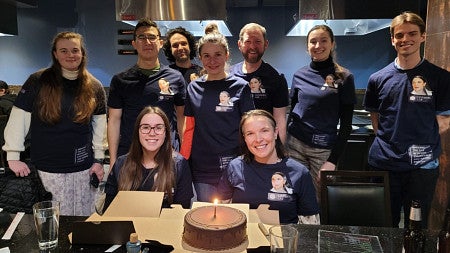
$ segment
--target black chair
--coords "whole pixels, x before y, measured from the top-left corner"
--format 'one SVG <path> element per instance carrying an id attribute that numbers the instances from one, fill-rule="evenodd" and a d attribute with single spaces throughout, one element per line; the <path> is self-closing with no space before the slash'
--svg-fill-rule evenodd
<path id="1" fill-rule="evenodd" d="M 347 142 L 346 146 L 338 162 L 337 166 L 337 170 L 358 170 L 366 171 L 368 167 L 368 152 L 374 138 L 374 134 L 352 134 L 349 138 Z"/>
<path id="2" fill-rule="evenodd" d="M 392 227 L 392 222 L 390 200 L 390 192 L 388 172 L 384 171 L 321 171 L 320 177 L 321 179 L 321 224 L 332 225 L 364 226 L 381 227 Z"/>

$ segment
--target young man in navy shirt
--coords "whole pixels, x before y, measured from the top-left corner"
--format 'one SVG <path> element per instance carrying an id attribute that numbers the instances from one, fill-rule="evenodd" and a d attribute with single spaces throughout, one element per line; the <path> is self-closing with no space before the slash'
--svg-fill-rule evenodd
<path id="1" fill-rule="evenodd" d="M 371 114 L 372 123 L 376 136 L 369 153 L 369 165 L 376 170 L 389 170 L 393 225 L 398 227 L 400 220 L 400 213 L 403 206 L 406 228 L 408 221 L 411 200 L 419 200 L 421 204 L 422 216 L 422 226 L 426 229 L 428 216 L 435 189 L 436 182 L 439 174 L 439 157 L 441 150 L 440 133 L 449 129 L 450 115 L 450 73 L 432 64 L 420 56 L 420 46 L 425 40 L 425 23 L 417 14 L 406 12 L 399 15 L 392 20 L 390 28 L 392 46 L 397 50 L 397 57 L 394 62 L 372 75 L 369 79 L 364 102 L 365 107 Z M 424 95 L 414 94 L 413 79 L 419 76 L 426 82 L 432 92 Z"/>
<path id="2" fill-rule="evenodd" d="M 119 156 L 127 153 L 131 142 L 134 124 L 139 113 L 146 106 L 157 106 L 161 108 L 169 118 L 172 134 L 172 144 L 175 150 L 179 150 L 184 120 L 185 80 L 179 72 L 167 66 L 161 65 L 159 60 L 158 55 L 163 43 L 160 32 L 155 22 L 145 18 L 140 20 L 136 26 L 132 43 L 133 47 L 137 50 L 138 56 L 137 64 L 125 71 L 113 76 L 110 87 L 108 101 L 109 112 L 108 127 L 108 139 L 110 158 L 110 166 L 112 167 L 115 161 Z M 169 84 L 170 95 L 160 90 L 159 82 L 162 79 Z"/>

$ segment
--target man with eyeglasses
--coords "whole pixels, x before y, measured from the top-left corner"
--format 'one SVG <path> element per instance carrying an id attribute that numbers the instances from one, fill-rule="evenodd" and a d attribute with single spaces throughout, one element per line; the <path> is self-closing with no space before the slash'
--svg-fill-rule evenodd
<path id="1" fill-rule="evenodd" d="M 147 18 L 140 19 L 134 30 L 134 38 L 131 45 L 136 49 L 138 55 L 137 64 L 126 70 L 113 76 L 111 81 L 108 99 L 109 114 L 108 123 L 108 139 L 111 168 L 117 157 L 128 152 L 130 145 L 135 121 L 140 111 L 146 106 L 158 106 L 165 112 L 170 121 L 172 135 L 172 144 L 175 150 L 179 150 L 184 122 L 184 110 L 185 88 L 186 84 L 182 75 L 177 71 L 167 66 L 161 65 L 158 56 L 159 52 L 163 44 L 160 31 L 156 23 Z M 161 78 L 170 84 L 170 94 L 161 92 L 159 85 Z"/>
<path id="2" fill-rule="evenodd" d="M 196 64 L 192 63 L 192 61 L 196 55 L 196 43 L 194 35 L 182 27 L 178 27 L 168 31 L 166 34 L 166 41 L 164 42 L 163 49 L 165 54 L 168 61 L 173 63 L 170 65 L 170 67 L 177 70 L 181 72 L 184 77 L 187 84 L 191 82 L 195 78 L 199 76 L 201 71 L 202 67 Z"/>

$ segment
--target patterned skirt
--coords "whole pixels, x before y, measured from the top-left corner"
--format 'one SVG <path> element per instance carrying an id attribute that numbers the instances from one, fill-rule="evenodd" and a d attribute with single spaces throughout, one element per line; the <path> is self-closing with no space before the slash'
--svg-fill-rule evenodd
<path id="1" fill-rule="evenodd" d="M 51 192 L 53 196 L 53 200 L 60 201 L 60 215 L 77 216 L 90 216 L 95 211 L 94 206 L 94 201 L 97 188 L 90 186 L 90 180 L 89 169 L 84 171 L 72 173 L 51 173 L 40 171 L 38 171 L 44 186 L 46 190 Z"/>

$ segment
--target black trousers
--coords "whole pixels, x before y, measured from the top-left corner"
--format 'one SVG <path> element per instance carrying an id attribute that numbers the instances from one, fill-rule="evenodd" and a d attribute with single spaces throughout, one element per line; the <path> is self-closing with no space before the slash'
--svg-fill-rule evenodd
<path id="1" fill-rule="evenodd" d="M 404 209 L 404 228 L 408 227 L 410 210 L 412 200 L 417 200 L 421 203 L 422 224 L 422 228 L 428 228 L 428 219 L 432 201 L 434 196 L 436 183 L 439 175 L 439 167 L 435 169 L 417 169 L 409 171 L 405 171 L 399 172 L 389 171 L 390 192 L 393 227 L 398 227 L 401 219 L 401 210 Z M 382 169 L 369 166 L 371 170 L 382 170 Z"/>

